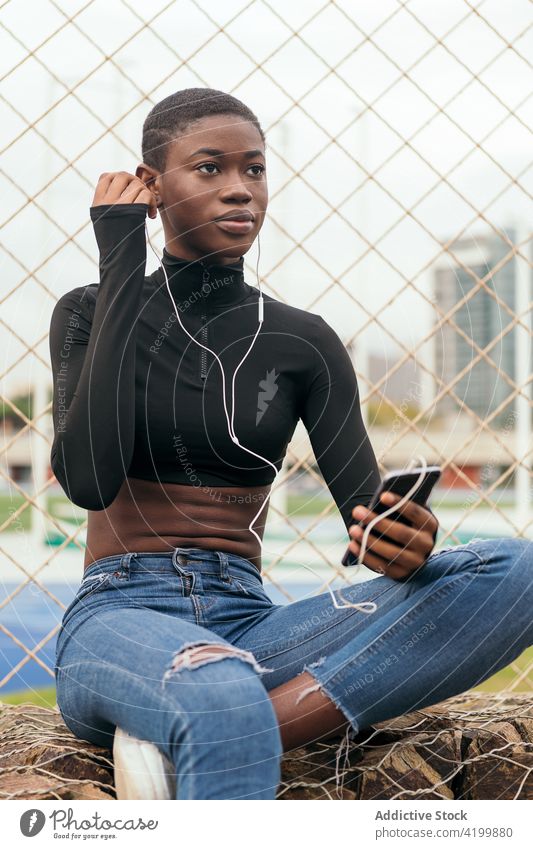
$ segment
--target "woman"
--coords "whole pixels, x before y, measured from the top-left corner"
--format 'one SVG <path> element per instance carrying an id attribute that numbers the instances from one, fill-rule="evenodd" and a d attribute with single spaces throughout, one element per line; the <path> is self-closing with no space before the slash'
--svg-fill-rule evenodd
<path id="1" fill-rule="evenodd" d="M 76 736 L 112 748 L 116 728 L 148 744 L 174 769 L 173 796 L 178 799 L 274 799 L 282 751 L 435 703 L 475 685 L 512 661 L 531 643 L 531 588 L 532 544 L 520 539 L 480 541 L 432 554 L 438 524 L 431 511 L 408 501 L 400 510 L 411 524 L 381 518 L 369 536 L 363 563 L 382 575 L 342 591 L 345 603 L 333 604 L 329 592 L 286 605 L 273 605 L 261 582 L 261 544 L 269 492 L 299 418 L 308 430 L 317 462 L 345 523 L 354 557 L 360 553 L 360 532 L 353 520 L 371 521 L 375 514 L 365 509 L 381 478 L 361 417 L 357 381 L 348 354 L 337 334 L 320 316 L 263 296 L 244 281 L 243 260 L 263 225 L 268 201 L 264 134 L 255 115 L 238 99 L 217 90 L 197 88 L 177 92 L 153 107 L 143 126 L 143 161 L 135 172 L 104 173 L 99 179 L 90 212 L 100 252 L 100 284 L 77 287 L 60 298 L 51 319 L 50 348 L 54 378 L 52 470 L 72 502 L 89 510 L 85 576 L 61 623 L 56 656 L 57 700 L 66 723 Z M 146 277 L 145 217 L 160 213 L 166 241 L 161 265 Z M 138 796 L 142 776 L 131 768 L 123 795 Z"/>

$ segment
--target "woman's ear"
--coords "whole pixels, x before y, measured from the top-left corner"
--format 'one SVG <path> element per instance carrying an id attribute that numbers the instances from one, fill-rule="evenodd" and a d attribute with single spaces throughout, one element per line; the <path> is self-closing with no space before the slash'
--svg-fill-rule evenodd
<path id="1" fill-rule="evenodd" d="M 137 166 L 135 174 L 152 192 L 156 198 L 157 206 L 161 205 L 160 191 L 159 186 L 160 173 L 155 169 L 143 163 L 142 163 Z"/>

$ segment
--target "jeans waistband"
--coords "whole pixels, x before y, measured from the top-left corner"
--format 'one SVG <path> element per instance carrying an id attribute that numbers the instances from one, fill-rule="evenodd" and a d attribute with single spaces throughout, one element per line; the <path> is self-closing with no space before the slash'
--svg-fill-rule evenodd
<path id="1" fill-rule="evenodd" d="M 222 578 L 227 578 L 230 572 L 254 578 L 262 583 L 262 578 L 260 572 L 249 560 L 229 552 L 218 550 L 195 548 L 178 547 L 165 552 L 156 551 L 128 552 L 98 559 L 89 565 L 84 572 L 84 579 L 91 576 L 95 573 L 118 570 L 128 572 L 147 568 L 163 572 L 171 572 L 185 573 L 196 571 L 215 572 Z"/>

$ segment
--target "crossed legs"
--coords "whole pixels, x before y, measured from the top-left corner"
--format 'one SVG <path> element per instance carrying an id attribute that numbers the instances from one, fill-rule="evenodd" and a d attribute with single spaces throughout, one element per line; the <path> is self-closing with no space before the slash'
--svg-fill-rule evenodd
<path id="1" fill-rule="evenodd" d="M 304 671 L 279 683 L 280 672 L 290 674 L 299 649 L 255 650 L 256 659 L 274 669 L 274 674 L 262 676 L 275 709 L 285 750 L 343 731 L 349 723 L 355 730 L 435 703 L 474 687 L 519 656 L 533 641 L 533 543 L 519 538 L 481 541 L 434 553 L 414 575 L 401 583 L 383 576 L 342 591 L 349 601 L 375 600 L 379 609 L 372 614 L 334 610 L 329 593 L 276 609 L 267 622 L 277 632 L 301 630 L 300 661 L 307 660 Z M 241 644 L 251 646 L 261 642 L 261 625 Z"/>

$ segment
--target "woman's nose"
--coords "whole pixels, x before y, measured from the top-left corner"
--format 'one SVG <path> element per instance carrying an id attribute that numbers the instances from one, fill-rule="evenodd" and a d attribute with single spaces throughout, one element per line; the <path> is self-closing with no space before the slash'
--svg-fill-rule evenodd
<path id="1" fill-rule="evenodd" d="M 229 182 L 225 188 L 221 190 L 221 199 L 228 200 L 237 199 L 242 202 L 242 201 L 251 200 L 253 196 L 251 192 L 246 178 L 237 178 Z"/>

